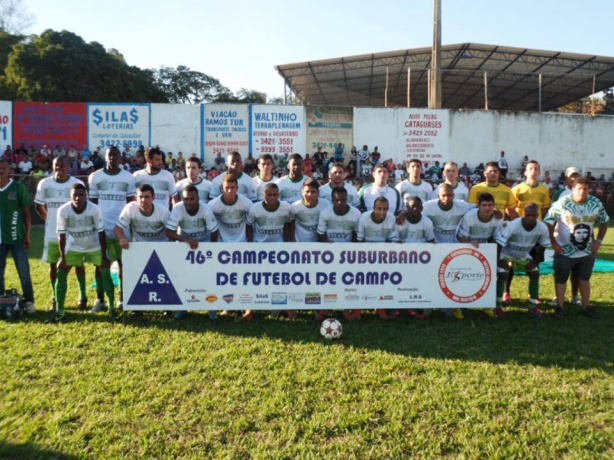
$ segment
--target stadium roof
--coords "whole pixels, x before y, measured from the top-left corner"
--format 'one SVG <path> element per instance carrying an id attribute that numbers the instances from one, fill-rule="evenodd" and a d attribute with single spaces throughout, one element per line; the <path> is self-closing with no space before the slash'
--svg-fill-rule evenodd
<path id="1" fill-rule="evenodd" d="M 614 86 L 614 57 L 609 57 L 469 43 L 442 46 L 443 95 L 442 106 L 449 109 L 470 108 L 483 109 L 485 105 L 485 72 L 487 76 L 489 109 L 519 111 L 539 111 L 539 80 L 541 74 L 541 111 L 548 111 Z M 428 72 L 431 62 L 431 48 L 427 47 L 275 66 L 288 87 L 306 105 L 384 106 L 386 82 L 388 71 L 388 107 L 407 106 L 408 68 L 411 70 L 410 102 L 412 107 L 427 107 Z"/>

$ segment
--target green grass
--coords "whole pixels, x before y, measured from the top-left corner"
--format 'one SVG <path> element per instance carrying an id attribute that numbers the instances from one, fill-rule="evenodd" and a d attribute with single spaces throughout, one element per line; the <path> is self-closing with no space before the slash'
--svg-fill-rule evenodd
<path id="1" fill-rule="evenodd" d="M 514 303 L 506 320 L 489 320 L 480 312 L 469 312 L 465 321 L 444 321 L 437 316 L 423 323 L 405 317 L 390 323 L 368 314 L 360 323 L 344 323 L 344 335 L 338 342 L 325 342 L 307 312 L 292 322 L 259 314 L 251 323 L 235 324 L 229 318 L 213 323 L 201 312 L 178 324 L 157 314 L 129 320 L 126 325 L 110 323 L 108 316 L 68 311 L 71 321 L 60 325 L 43 325 L 47 311 L 13 324 L 0 321 L 0 458 L 416 458 L 589 459 L 614 457 L 614 309 L 611 304 L 614 275 L 594 275 L 594 300 L 603 318 L 594 322 L 579 315 L 578 307 L 568 306 L 568 318 L 558 321 L 550 316 L 537 321 L 526 314 L 524 301 Z M 39 310 L 51 295 L 45 266 L 39 262 L 41 233 L 38 229 L 32 262 Z M 526 300 L 526 276 L 514 280 L 514 297 Z M 542 277 L 542 299 L 553 298 L 552 277 Z M 601 256 L 614 259 L 614 236 L 610 232 Z M 19 285 L 10 263 L 6 284 Z M 71 274 L 69 299 L 77 299 L 76 282 Z"/>

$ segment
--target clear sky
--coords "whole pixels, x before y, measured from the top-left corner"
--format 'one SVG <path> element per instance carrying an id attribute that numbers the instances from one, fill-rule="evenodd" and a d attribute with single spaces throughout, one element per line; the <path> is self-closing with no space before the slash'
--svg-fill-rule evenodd
<path id="1" fill-rule="evenodd" d="M 433 0 L 312 0 L 308 2 L 285 0 L 173 0 L 169 2 L 137 0 L 22 0 L 28 11 L 35 16 L 35 24 L 24 32 L 38 34 L 46 29 L 69 30 L 81 36 L 86 42 L 97 41 L 105 47 L 119 49 L 129 64 L 145 68 L 184 65 L 214 77 L 235 92 L 242 87 L 267 93 L 268 97 L 282 96 L 284 83 L 274 69 L 274 65 L 428 46 L 432 46 Z M 614 56 L 614 27 L 612 23 L 614 0 L 442 0 L 442 45 L 470 42 L 608 56 Z"/>

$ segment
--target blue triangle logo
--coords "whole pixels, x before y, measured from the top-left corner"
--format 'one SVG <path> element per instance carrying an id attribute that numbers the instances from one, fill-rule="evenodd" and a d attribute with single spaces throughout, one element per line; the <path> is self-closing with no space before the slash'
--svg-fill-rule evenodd
<path id="1" fill-rule="evenodd" d="M 154 305 L 158 306 L 169 305 L 183 305 L 173 285 L 156 252 L 154 250 L 151 256 L 139 278 L 137 285 L 133 291 L 128 301 L 128 305 Z"/>

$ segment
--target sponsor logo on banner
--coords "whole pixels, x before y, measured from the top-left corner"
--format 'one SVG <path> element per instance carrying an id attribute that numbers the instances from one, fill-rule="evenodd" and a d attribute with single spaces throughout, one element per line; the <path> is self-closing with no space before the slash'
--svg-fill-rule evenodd
<path id="1" fill-rule="evenodd" d="M 360 299 L 359 295 L 351 294 L 350 295 L 346 295 L 345 298 L 346 301 L 359 301 Z"/>
<path id="2" fill-rule="evenodd" d="M 239 299 L 239 303 L 242 304 L 249 304 L 253 303 L 253 296 L 250 294 L 242 294 Z"/>
<path id="3" fill-rule="evenodd" d="M 135 150 L 140 146 L 148 144 L 150 135 L 150 108 L 148 104 L 89 104 L 88 108 L 89 120 L 89 141 L 92 148 L 97 146 L 104 147 L 116 146 L 120 147 L 129 146 Z"/>
<path id="4" fill-rule="evenodd" d="M 155 249 L 149 259 L 138 280 L 137 284 L 126 305 L 183 305 L 167 272 L 164 267 Z"/>
<path id="5" fill-rule="evenodd" d="M 303 293 L 288 293 L 288 299 L 290 303 L 295 304 L 304 304 L 305 302 L 305 294 Z"/>
<path id="6" fill-rule="evenodd" d="M 232 294 L 225 294 L 227 295 L 223 295 L 223 299 L 226 303 L 230 304 L 234 302 L 234 295 Z"/>
<path id="7" fill-rule="evenodd" d="M 270 299 L 269 294 L 256 294 L 254 302 L 254 304 L 269 304 L 271 303 Z"/>
<path id="8" fill-rule="evenodd" d="M 218 296 L 216 295 L 210 295 L 206 297 L 206 301 L 210 303 L 214 303 L 218 300 Z"/>
<path id="9" fill-rule="evenodd" d="M 323 302 L 326 303 L 337 303 L 338 297 L 338 295 L 336 294 L 324 294 L 323 298 Z"/>
<path id="10" fill-rule="evenodd" d="M 484 255 L 480 252 L 472 248 L 462 248 L 452 252 L 444 259 L 439 268 L 438 273 L 438 278 L 439 286 L 447 297 L 457 303 L 466 303 L 473 302 L 481 298 L 487 291 L 492 281 L 492 272 L 490 264 Z"/>
<path id="11" fill-rule="evenodd" d="M 377 296 L 369 294 L 363 294 L 362 296 L 362 300 L 364 301 L 368 301 L 377 300 L 378 298 Z"/>
<path id="12" fill-rule="evenodd" d="M 283 292 L 285 293 L 272 293 L 271 296 L 271 304 L 276 305 L 287 305 L 288 301 L 288 298 L 287 293 Z"/>
<path id="13" fill-rule="evenodd" d="M 321 304 L 321 293 L 317 292 L 307 292 L 309 293 L 305 293 L 305 304 L 310 305 L 317 305 Z"/>
<path id="14" fill-rule="evenodd" d="M 417 292 L 420 290 L 417 288 L 410 288 L 404 287 L 400 287 L 396 289 L 400 292 Z"/>
<path id="15" fill-rule="evenodd" d="M 191 295 L 189 299 L 186 300 L 187 303 L 200 303 L 201 301 L 201 300 L 196 298 L 196 295 Z"/>
<path id="16" fill-rule="evenodd" d="M 392 301 L 394 300 L 394 296 L 390 295 L 383 295 L 378 299 L 381 301 Z"/>

